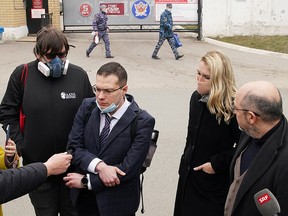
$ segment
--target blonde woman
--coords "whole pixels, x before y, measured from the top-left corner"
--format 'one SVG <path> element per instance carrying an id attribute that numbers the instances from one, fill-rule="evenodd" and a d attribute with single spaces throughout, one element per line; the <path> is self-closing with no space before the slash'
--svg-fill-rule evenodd
<path id="1" fill-rule="evenodd" d="M 230 61 L 225 55 L 218 51 L 210 51 L 202 57 L 196 72 L 197 90 L 191 95 L 187 138 L 183 156 L 182 154 L 179 170 L 179 179 L 175 204 L 174 216 L 200 215 L 219 216 L 223 216 L 224 212 L 224 206 L 229 187 L 229 166 L 234 153 L 235 147 L 239 139 L 240 133 L 236 119 L 233 113 L 233 101 L 236 91 L 235 79 Z"/>
<path id="2" fill-rule="evenodd" d="M 18 156 L 15 143 L 10 139 L 7 141 L 7 145 L 5 145 L 5 150 L 3 150 L 0 146 L 0 168 L 1 170 L 5 169 L 14 168 L 18 166 L 19 164 L 19 156 Z M 0 216 L 4 215 L 3 214 L 2 210 L 2 206 L 0 204 Z"/>

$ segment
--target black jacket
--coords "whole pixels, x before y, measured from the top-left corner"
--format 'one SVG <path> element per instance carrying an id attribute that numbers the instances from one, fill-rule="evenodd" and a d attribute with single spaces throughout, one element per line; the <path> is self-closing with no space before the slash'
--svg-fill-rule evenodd
<path id="1" fill-rule="evenodd" d="M 196 90 L 191 96 L 188 128 L 188 132 L 184 152 L 181 159 L 179 170 L 179 179 L 175 205 L 174 216 L 186 216 L 185 212 L 187 208 L 193 209 L 193 215 L 223 216 L 225 200 L 229 187 L 229 167 L 235 151 L 234 145 L 238 142 L 241 131 L 238 128 L 236 117 L 233 117 L 228 125 L 222 120 L 219 126 L 215 116 L 211 114 L 207 107 L 207 104 L 199 101 L 201 97 Z M 194 171 L 193 168 L 207 162 L 211 162 L 212 166 L 216 173 L 217 174 L 208 174 L 203 171 Z"/>
<path id="2" fill-rule="evenodd" d="M 283 115 L 280 125 L 273 133 L 263 145 L 255 157 L 247 170 L 236 197 L 232 213 L 233 216 L 244 216 L 248 215 L 259 216 L 261 215 L 256 206 L 254 199 L 254 195 L 258 192 L 266 188 L 270 190 L 274 195 L 279 203 L 282 212 L 277 215 L 288 215 L 288 129 L 287 120 Z M 234 168 L 236 160 L 244 149 L 245 149 L 252 138 L 243 133 L 240 140 L 239 145 L 232 161 L 231 171 L 232 182 L 233 180 L 234 172 Z"/>
<path id="3" fill-rule="evenodd" d="M 11 138 L 16 142 L 18 152 L 23 156 L 23 165 L 35 162 L 44 162 L 55 153 L 65 152 L 69 133 L 72 126 L 74 117 L 81 103 L 84 98 L 94 96 L 89 79 L 85 71 L 81 68 L 73 64 L 69 64 L 67 74 L 63 75 L 59 78 L 45 77 L 37 68 L 38 60 L 28 63 L 28 75 L 25 86 L 22 105 L 24 113 L 26 116 L 25 122 L 24 135 L 20 132 L 19 125 L 19 107 L 21 103 L 22 96 L 20 76 L 24 65 L 18 66 L 11 75 L 8 84 L 6 91 L 0 106 L 0 121 L 4 130 L 9 123 L 11 130 Z"/>
<path id="4" fill-rule="evenodd" d="M 47 169 L 43 163 L 35 163 L 16 169 L 0 170 L 0 204 L 4 203 L 22 196 L 38 187 L 43 183 L 44 183 L 47 177 Z"/>

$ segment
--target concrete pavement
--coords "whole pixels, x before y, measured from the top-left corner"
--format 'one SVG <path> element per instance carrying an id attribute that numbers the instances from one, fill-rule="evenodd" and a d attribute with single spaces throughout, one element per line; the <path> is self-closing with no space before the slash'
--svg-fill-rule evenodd
<path id="1" fill-rule="evenodd" d="M 158 33 L 114 33 L 110 35 L 112 54 L 116 56 L 113 60 L 122 64 L 128 72 L 128 80 L 129 92 L 134 95 L 136 100 L 142 108 L 151 113 L 156 119 L 156 127 L 160 132 L 157 151 L 150 167 L 145 174 L 144 187 L 145 216 L 168 216 L 172 215 L 177 182 L 177 173 L 180 157 L 184 148 L 188 117 L 188 108 L 190 96 L 196 87 L 195 76 L 200 57 L 210 50 L 216 49 L 222 51 L 231 59 L 238 86 L 252 80 L 270 80 L 279 88 L 282 94 L 284 103 L 284 114 L 288 114 L 287 94 L 288 66 L 287 55 L 268 53 L 247 49 L 238 49 L 230 45 L 214 44 L 196 40 L 191 33 L 179 33 L 183 46 L 178 50 L 185 55 L 180 60 L 176 61 L 167 42 L 164 43 L 159 53 L 160 60 L 152 60 L 151 55 L 158 39 Z M 34 59 L 32 51 L 35 43 L 33 39 L 0 43 L 1 56 L 0 63 L 0 98 L 2 99 L 10 75 L 16 66 L 30 61 Z M 88 59 L 85 55 L 85 50 L 91 42 L 90 34 L 79 33 L 67 34 L 68 42 L 77 47 L 70 50 L 68 58 L 72 63 L 79 65 L 87 71 L 92 84 L 95 82 L 95 75 L 98 68 L 105 63 L 112 60 L 104 58 L 105 54 L 104 45 L 100 44 L 94 50 Z M 4 205 L 4 216 L 25 215 L 35 215 L 27 195 Z M 2 131 L 0 137 L 4 141 L 4 135 Z M 141 215 L 139 210 L 137 216 Z"/>

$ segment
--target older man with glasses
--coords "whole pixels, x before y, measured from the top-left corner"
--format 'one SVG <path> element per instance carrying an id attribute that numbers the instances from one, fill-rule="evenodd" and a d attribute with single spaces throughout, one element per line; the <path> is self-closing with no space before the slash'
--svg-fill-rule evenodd
<path id="1" fill-rule="evenodd" d="M 283 114 L 282 99 L 279 91 L 272 83 L 265 81 L 255 81 L 243 85 L 237 92 L 234 105 L 234 110 L 239 126 L 243 132 L 237 148 L 237 150 L 232 161 L 230 170 L 232 183 L 227 197 L 224 216 L 241 216 L 252 215 L 254 216 L 261 215 L 256 206 L 253 196 L 264 189 L 268 189 L 274 194 L 280 205 L 281 211 L 281 215 L 288 215 L 288 165 L 288 129 L 287 120 Z M 270 199 L 270 209 L 266 215 L 277 215 L 278 211 L 271 212 L 278 209 L 274 207 Z M 263 203 L 263 208 L 267 204 Z"/>
<path id="2" fill-rule="evenodd" d="M 78 216 L 121 216 L 134 216 L 138 208 L 140 200 L 140 171 L 149 149 L 151 135 L 155 122 L 154 118 L 145 111 L 139 108 L 132 95 L 126 94 L 128 89 L 127 80 L 127 74 L 123 66 L 115 62 L 111 62 L 101 66 L 96 75 L 96 84 L 93 88 L 96 97 L 85 99 L 79 109 L 69 136 L 68 149 L 74 149 L 72 164 L 76 167 L 77 173 L 70 173 L 64 178 L 66 185 L 72 188 L 72 199 L 77 204 Z M 138 121 L 135 135 L 132 137 L 131 125 L 134 120 Z"/>
<path id="3" fill-rule="evenodd" d="M 18 153 L 23 157 L 23 164 L 26 165 L 36 162 L 44 162 L 55 153 L 64 152 L 66 148 L 68 137 L 73 121 L 75 115 L 83 99 L 94 95 L 91 86 L 87 73 L 81 68 L 68 62 L 67 56 L 69 49 L 68 41 L 63 33 L 53 28 L 45 28 L 38 33 L 34 50 L 36 60 L 26 64 L 18 66 L 11 75 L 8 84 L 7 89 L 0 106 L 0 121 L 5 130 L 8 124 L 11 130 L 10 134 L 10 138 L 14 140 L 17 146 Z M 29 194 L 37 216 L 46 215 L 57 216 L 59 212 L 61 216 L 71 216 L 76 215 L 76 211 L 69 198 L 70 193 L 64 182 L 61 175 L 57 175 L 48 177 L 45 183 L 40 186 Z M 20 112 L 23 118 L 19 119 Z M 23 112 L 19 111 L 21 107 Z M 23 120 L 25 115 L 25 123 Z"/>

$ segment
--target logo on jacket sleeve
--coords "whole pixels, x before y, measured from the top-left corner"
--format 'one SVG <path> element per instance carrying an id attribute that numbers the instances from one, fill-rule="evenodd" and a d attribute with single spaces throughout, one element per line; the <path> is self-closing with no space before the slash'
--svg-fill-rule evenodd
<path id="1" fill-rule="evenodd" d="M 61 96 L 62 99 L 75 99 L 76 97 L 76 93 L 69 93 L 61 92 L 60 96 Z"/>

